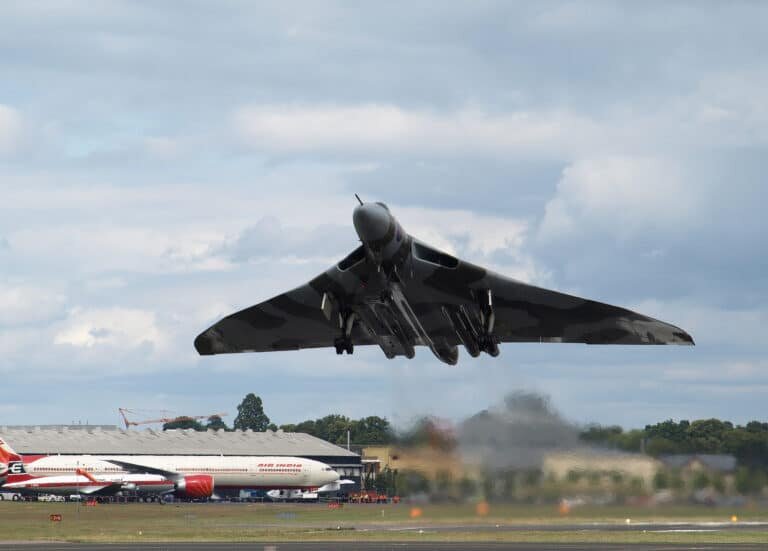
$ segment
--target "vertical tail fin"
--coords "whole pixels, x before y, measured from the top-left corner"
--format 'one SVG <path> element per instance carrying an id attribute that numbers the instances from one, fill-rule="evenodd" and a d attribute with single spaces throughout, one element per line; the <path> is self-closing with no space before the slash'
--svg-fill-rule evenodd
<path id="1" fill-rule="evenodd" d="M 22 458 L 11 448 L 9 444 L 2 439 L 0 439 L 0 485 L 6 481 L 6 476 L 10 480 L 11 476 L 15 474 L 25 474 L 24 464 Z"/>
<path id="2" fill-rule="evenodd" d="M 7 463 L 13 461 L 21 461 L 22 459 L 11 447 L 7 442 L 0 438 L 0 462 Z"/>

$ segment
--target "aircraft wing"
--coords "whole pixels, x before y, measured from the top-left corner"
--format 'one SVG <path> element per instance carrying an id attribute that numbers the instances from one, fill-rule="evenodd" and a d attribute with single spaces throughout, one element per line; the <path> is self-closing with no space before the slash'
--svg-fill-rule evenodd
<path id="1" fill-rule="evenodd" d="M 408 287 L 406 293 L 415 304 L 422 303 L 421 311 L 429 311 L 428 304 L 441 305 L 444 314 L 461 310 L 470 318 L 478 319 L 481 309 L 492 309 L 495 319 L 492 333 L 502 342 L 552 342 L 598 344 L 671 344 L 694 345 L 692 337 L 678 327 L 623 308 L 538 287 L 505 277 L 464 261 L 460 261 L 456 267 L 433 267 L 417 288 Z M 453 331 L 444 336 L 455 344 L 460 344 Z"/>
<path id="2" fill-rule="evenodd" d="M 123 489 L 122 484 L 118 483 L 113 483 L 103 486 L 90 486 L 79 489 L 79 493 L 84 495 L 103 496 L 110 496 L 114 495 Z"/>
<path id="3" fill-rule="evenodd" d="M 112 459 L 103 459 L 103 460 L 118 466 L 131 473 L 138 474 L 152 474 L 162 476 L 169 480 L 175 480 L 181 476 L 179 473 L 175 472 L 135 463 Z"/>
<path id="4" fill-rule="evenodd" d="M 309 282 L 283 294 L 225 317 L 195 338 L 194 345 L 200 355 L 207 355 L 227 353 L 295 350 L 309 348 L 331 347 L 339 334 L 338 301 L 364 286 L 368 278 L 370 269 L 364 259 L 364 250 L 360 247 L 343 260 Z M 351 334 L 353 344 L 374 344 L 369 336 L 356 325 Z M 324 296 L 337 297 L 334 305 L 329 304 L 323 312 Z"/>
<path id="5" fill-rule="evenodd" d="M 526 284 L 452 257 L 414 239 L 414 258 L 394 273 L 386 274 L 367 258 L 363 247 L 359 247 L 344 259 L 307 283 L 269 300 L 227 316 L 195 338 L 195 347 L 201 355 L 243 352 L 259 352 L 335 346 L 344 326 L 350 328 L 350 345 L 378 344 L 388 357 L 403 355 L 413 358 L 413 344 L 428 345 L 441 360 L 455 364 L 448 347 L 461 344 L 485 342 L 489 334 L 498 342 L 553 342 L 599 344 L 693 344 L 693 338 L 680 328 L 626 309 Z"/>

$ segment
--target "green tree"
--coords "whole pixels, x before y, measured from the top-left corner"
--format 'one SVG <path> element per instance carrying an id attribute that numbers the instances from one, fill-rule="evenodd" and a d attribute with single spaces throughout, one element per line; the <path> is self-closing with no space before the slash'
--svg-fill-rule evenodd
<path id="1" fill-rule="evenodd" d="M 202 431 L 207 430 L 199 422 L 193 419 L 187 418 L 179 418 L 179 419 L 165 423 L 164 423 L 162 428 L 163 430 L 186 429 L 192 429 L 196 431 Z"/>
<path id="2" fill-rule="evenodd" d="M 617 437 L 623 433 L 622 427 L 614 425 L 615 426 L 602 426 L 598 424 L 590 425 L 578 435 L 583 442 L 609 447 L 613 447 L 617 441 Z"/>
<path id="3" fill-rule="evenodd" d="M 682 446 L 678 443 L 664 437 L 656 437 L 649 440 L 646 447 L 646 453 L 652 456 L 656 457 L 664 455 L 683 453 Z"/>
<path id="4" fill-rule="evenodd" d="M 256 431 L 262 432 L 266 430 L 270 423 L 269 417 L 265 414 L 261 398 L 250 392 L 237 407 L 238 413 L 233 425 L 235 430 L 245 430 L 250 429 Z"/>
<path id="5" fill-rule="evenodd" d="M 350 428 L 351 422 L 349 418 L 345 416 L 337 414 L 332 414 L 316 420 L 315 425 L 316 436 L 330 442 L 341 445 L 346 443 L 347 436 L 347 432 Z"/>
<path id="6" fill-rule="evenodd" d="M 396 471 L 394 471 L 388 467 L 386 467 L 379 472 L 374 482 L 374 487 L 379 494 L 385 494 L 389 496 L 395 496 Z"/>
<path id="7" fill-rule="evenodd" d="M 735 486 L 737 491 L 742 494 L 761 494 L 768 483 L 768 475 L 764 471 L 756 469 L 750 469 L 746 467 L 741 467 L 737 469 L 735 480 Z"/>
<path id="8" fill-rule="evenodd" d="M 205 427 L 207 429 L 219 430 L 228 431 L 229 428 L 219 415 L 215 415 L 208 418 L 208 421 Z"/>
<path id="9" fill-rule="evenodd" d="M 351 435 L 351 442 L 357 444 L 386 444 L 391 443 L 393 436 L 391 425 L 387 419 L 376 416 L 369 416 L 350 423 Z"/>

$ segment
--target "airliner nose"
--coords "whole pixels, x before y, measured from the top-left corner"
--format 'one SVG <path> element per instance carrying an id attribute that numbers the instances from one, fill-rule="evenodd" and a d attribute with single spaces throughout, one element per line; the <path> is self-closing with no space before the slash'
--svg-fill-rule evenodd
<path id="1" fill-rule="evenodd" d="M 389 229 L 391 222 L 391 218 L 387 209 L 383 206 L 376 203 L 366 203 L 355 208 L 353 212 L 353 223 L 357 233 L 362 241 L 368 243 L 377 241 L 383 239 L 386 235 Z"/>
<path id="2" fill-rule="evenodd" d="M 331 484 L 331 483 L 335 482 L 340 479 L 339 473 L 333 469 L 325 465 L 322 470 L 322 479 L 323 485 Z"/>

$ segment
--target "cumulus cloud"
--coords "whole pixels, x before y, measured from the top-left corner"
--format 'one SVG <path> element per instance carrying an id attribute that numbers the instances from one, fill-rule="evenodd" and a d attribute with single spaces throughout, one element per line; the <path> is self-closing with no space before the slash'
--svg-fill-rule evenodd
<path id="1" fill-rule="evenodd" d="M 547 203 L 539 231 L 544 241 L 559 238 L 571 238 L 576 234 L 597 229 L 609 235 L 611 240 L 645 229 L 654 233 L 681 227 L 694 216 L 698 200 L 697 191 L 684 178 L 678 164 L 659 158 L 610 157 L 577 161 L 566 168 L 558 184 L 555 196 Z"/>
<path id="2" fill-rule="evenodd" d="M 105 347 L 115 349 L 133 349 L 141 347 L 161 348 L 167 343 L 167 337 L 159 327 L 154 312 L 136 309 L 115 307 L 105 308 L 74 309 L 55 334 L 54 345 L 68 345 L 79 348 Z"/>
<path id="3" fill-rule="evenodd" d="M 246 144 L 255 149 L 267 152 L 364 151 L 411 153 L 456 154 L 554 156 L 572 150 L 596 133 L 595 125 L 589 120 L 566 111 L 490 113 L 474 107 L 446 113 L 423 110 L 407 109 L 394 104 L 315 105 L 272 104 L 244 107 L 236 111 L 233 118 L 234 127 Z"/>
<path id="4" fill-rule="evenodd" d="M 6 105 L 0 104 L 0 155 L 6 155 L 14 153 L 19 147 L 22 135 L 22 118 L 19 112 L 11 107 Z"/>
<path id="5" fill-rule="evenodd" d="M 333 263 L 342 258 L 356 246 L 354 230 L 348 225 L 335 225 L 322 220 L 322 216 L 307 220 L 303 226 L 286 226 L 275 216 L 266 216 L 242 230 L 235 238 L 228 240 L 213 250 L 213 254 L 222 255 L 234 262 L 266 261 L 297 262 L 320 262 Z"/>
<path id="6" fill-rule="evenodd" d="M 66 297 L 62 294 L 47 288 L 23 285 L 0 285 L 0 327 L 17 327 L 48 322 L 63 316 L 65 312 Z"/>

